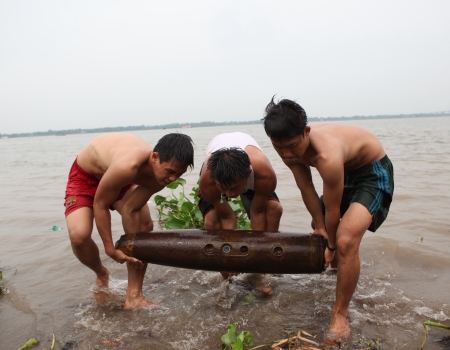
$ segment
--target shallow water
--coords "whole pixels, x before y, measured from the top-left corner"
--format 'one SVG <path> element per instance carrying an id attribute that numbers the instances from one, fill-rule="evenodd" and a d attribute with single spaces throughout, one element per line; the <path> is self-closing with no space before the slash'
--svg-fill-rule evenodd
<path id="1" fill-rule="evenodd" d="M 156 304 L 147 310 L 123 311 L 122 306 L 126 290 L 126 267 L 114 262 L 105 255 L 97 231 L 92 235 L 100 247 L 102 259 L 111 272 L 112 305 L 98 306 L 93 300 L 94 274 L 78 262 L 70 248 L 63 212 L 64 192 L 68 171 L 78 151 L 93 138 L 96 134 L 82 134 L 60 137 L 55 136 L 0 140 L 0 162 L 3 166 L 0 211 L 0 263 L 7 292 L 0 300 L 0 349 L 18 349 L 30 336 L 40 340 L 39 348 L 50 348 L 53 333 L 56 338 L 56 349 L 221 349 L 221 335 L 226 333 L 229 323 L 236 323 L 239 331 L 250 330 L 256 346 L 286 337 L 285 331 L 302 329 L 317 336 L 319 342 L 323 342 L 329 323 L 329 317 L 334 298 L 336 276 L 330 271 L 320 275 L 240 275 L 232 285 L 222 281 L 219 273 L 149 265 L 145 280 L 144 295 Z M 419 349 L 423 339 L 423 322 L 429 320 L 450 324 L 450 275 L 448 271 L 450 264 L 450 189 L 448 173 L 450 169 L 450 118 L 425 118 L 350 121 L 374 132 L 381 140 L 394 165 L 395 173 L 395 194 L 388 219 L 376 233 L 367 232 L 361 246 L 361 276 L 350 306 L 351 339 L 342 346 L 348 349 L 361 349 L 370 339 L 379 339 L 379 349 Z M 212 137 L 221 132 L 246 131 L 254 136 L 268 156 L 278 175 L 277 192 L 284 208 L 280 231 L 309 232 L 310 219 L 291 174 L 273 150 L 260 124 L 249 126 L 216 127 L 178 130 L 190 135 L 195 143 L 195 170 L 182 176 L 187 180 L 186 193 L 195 185 L 206 145 Z M 449 335 L 448 330 L 430 329 L 425 349 L 439 349 L 446 348 L 432 341 Z M 162 135 L 176 130 L 155 130 L 134 132 L 153 145 Z M 261 277 L 273 287 L 274 294 L 269 297 L 258 294 L 253 287 Z M 114 239 L 121 236 L 120 215 L 113 213 Z M 318 176 L 314 173 L 316 188 L 320 193 L 321 185 Z M 153 203 L 149 201 L 153 217 L 157 219 Z M 256 299 L 248 304 L 247 295 L 254 295 Z M 54 225 L 62 226 L 62 231 L 52 231 Z"/>

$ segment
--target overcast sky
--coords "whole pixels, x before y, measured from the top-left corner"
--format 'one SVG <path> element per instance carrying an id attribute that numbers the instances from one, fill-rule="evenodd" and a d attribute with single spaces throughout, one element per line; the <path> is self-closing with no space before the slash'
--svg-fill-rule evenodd
<path id="1" fill-rule="evenodd" d="M 297 100 L 311 117 L 420 113 L 450 110 L 450 0 L 306 1 L 264 1 L 260 0 L 220 1 L 118 1 L 114 0 L 38 1 L 0 0 L 0 134 L 68 129 L 215 121 L 243 121 L 260 119 L 272 96 Z"/>

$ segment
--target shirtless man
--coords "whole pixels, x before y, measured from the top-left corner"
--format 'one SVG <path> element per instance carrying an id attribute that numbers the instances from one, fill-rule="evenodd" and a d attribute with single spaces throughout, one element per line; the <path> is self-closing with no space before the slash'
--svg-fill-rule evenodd
<path id="1" fill-rule="evenodd" d="M 348 320 L 348 308 L 359 278 L 360 271 L 359 248 L 361 240 L 366 230 L 375 231 L 387 217 L 394 189 L 393 174 L 393 166 L 376 136 L 366 130 L 356 126 L 337 124 L 315 124 L 308 127 L 306 114 L 301 106 L 290 100 L 285 99 L 275 103 L 273 99 L 266 108 L 264 120 L 264 128 L 271 140 L 274 148 L 293 174 L 307 209 L 312 217 L 313 233 L 322 235 L 328 239 L 328 246 L 325 252 L 326 268 L 333 261 L 337 266 L 336 300 L 332 310 L 329 337 L 336 339 L 345 339 L 351 334 Z M 313 183 L 310 167 L 316 167 L 323 181 L 323 197 L 319 198 Z"/>
<path id="2" fill-rule="evenodd" d="M 106 254 L 119 263 L 127 262 L 128 276 L 128 285 L 124 309 L 148 307 L 152 303 L 142 295 L 143 280 L 147 265 L 137 259 L 128 256 L 119 250 L 115 249 L 111 229 L 111 219 L 110 210 L 116 210 L 122 215 L 122 223 L 125 233 L 150 231 L 154 228 L 147 202 L 150 197 L 186 172 L 188 166 L 193 167 L 193 149 L 191 137 L 181 134 L 168 134 L 161 138 L 154 149 L 139 137 L 127 134 L 111 133 L 96 137 L 81 151 L 73 164 L 69 174 L 65 198 L 65 215 L 73 252 L 80 261 L 96 273 L 96 283 L 99 288 L 108 287 L 109 271 L 101 262 L 98 247 L 91 238 L 94 218 L 99 233 L 103 242 Z M 96 301 L 105 302 L 105 293 L 96 293 Z"/>
<path id="3" fill-rule="evenodd" d="M 204 219 L 206 229 L 228 229 L 233 230 L 237 229 L 237 225 L 235 213 L 228 203 L 227 198 L 233 198 L 240 196 L 251 222 L 252 229 L 273 232 L 278 232 L 279 224 L 283 209 L 275 192 L 277 181 L 276 175 L 269 161 L 257 143 L 250 135 L 239 132 L 221 134 L 212 139 L 206 149 L 206 156 L 201 171 L 199 183 L 199 206 Z M 229 278 L 230 274 L 222 272 L 223 278 Z"/>

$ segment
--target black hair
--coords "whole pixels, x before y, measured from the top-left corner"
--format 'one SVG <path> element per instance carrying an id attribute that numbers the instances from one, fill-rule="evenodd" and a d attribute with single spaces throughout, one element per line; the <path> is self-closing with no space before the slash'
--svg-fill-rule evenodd
<path id="1" fill-rule="evenodd" d="M 305 110 L 300 105 L 293 101 L 284 98 L 277 103 L 274 102 L 275 95 L 265 109 L 265 117 L 261 119 L 264 121 L 264 128 L 267 135 L 272 139 L 278 141 L 282 141 L 299 135 L 303 135 L 307 122 L 307 116 Z"/>
<path id="2" fill-rule="evenodd" d="M 240 148 L 236 147 L 231 147 L 229 148 L 222 148 L 212 153 L 207 162 L 207 168 L 211 173 L 211 178 L 216 179 L 224 189 L 228 189 L 234 186 L 239 179 L 244 179 L 248 178 L 251 165 L 250 160 L 246 152 Z"/>
<path id="3" fill-rule="evenodd" d="M 188 166 L 192 169 L 194 165 L 194 155 L 193 142 L 190 136 L 184 134 L 176 133 L 171 133 L 162 137 L 155 146 L 153 151 L 158 153 L 160 163 L 164 162 L 175 161 L 180 163 L 184 167 Z"/>

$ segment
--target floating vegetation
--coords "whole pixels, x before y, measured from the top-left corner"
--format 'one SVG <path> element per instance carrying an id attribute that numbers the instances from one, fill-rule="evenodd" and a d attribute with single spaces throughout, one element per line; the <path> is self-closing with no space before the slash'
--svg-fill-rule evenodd
<path id="1" fill-rule="evenodd" d="M 167 196 L 158 195 L 154 197 L 154 201 L 157 207 L 159 218 L 159 223 L 162 229 L 170 230 L 171 229 L 204 229 L 204 223 L 202 215 L 197 203 L 199 202 L 198 190 L 198 186 L 193 188 L 189 196 L 186 196 L 184 187 L 186 180 L 180 177 L 175 181 L 165 187 L 171 190 L 171 194 Z M 239 198 L 229 199 L 228 203 L 235 213 L 237 222 L 238 229 L 251 229 L 250 222 L 242 202 Z M 182 189 L 177 197 L 174 192 L 180 185 Z"/>
<path id="2" fill-rule="evenodd" d="M 221 339 L 223 343 L 222 350 L 242 350 L 246 347 L 253 345 L 253 341 L 250 332 L 246 331 L 242 331 L 238 336 L 236 326 L 234 323 L 229 324 L 227 333 L 222 336 Z"/>
<path id="3" fill-rule="evenodd" d="M 446 329 L 450 331 L 450 326 L 435 322 L 429 321 L 427 321 L 423 323 L 424 329 L 424 339 L 420 349 L 421 350 L 424 348 L 427 338 L 427 332 L 428 334 L 427 327 L 427 326 L 436 327 Z M 450 345 L 450 336 L 446 337 L 443 338 L 443 339 L 437 341 L 448 342 Z"/>
<path id="4" fill-rule="evenodd" d="M 25 345 L 24 345 L 17 350 L 22 350 L 33 346 L 38 344 L 40 342 L 35 338 L 30 338 L 26 341 Z"/>
<path id="5" fill-rule="evenodd" d="M 253 301 L 257 298 L 253 295 L 251 294 L 244 296 L 244 305 L 249 305 L 253 303 Z"/>
<path id="6" fill-rule="evenodd" d="M 220 338 L 223 343 L 222 350 L 255 350 L 264 348 L 274 350 L 320 350 L 326 347 L 334 346 L 341 347 L 341 343 L 331 340 L 321 343 L 316 340 L 316 336 L 314 336 L 305 331 L 301 330 L 297 332 L 287 331 L 288 337 L 283 339 L 276 340 L 268 344 L 264 344 L 253 347 L 253 339 L 249 331 L 242 331 L 239 335 L 237 332 L 236 324 L 232 323 L 228 327 L 228 332 Z"/>
<path id="7" fill-rule="evenodd" d="M 293 350 L 318 350 L 322 349 L 322 344 L 321 344 L 314 340 L 312 340 L 316 337 L 302 330 L 299 330 L 295 336 L 290 336 L 284 339 L 277 341 L 271 345 L 271 349 L 276 350 L 282 350 L 286 349 Z M 333 341 L 333 342 L 326 346 L 338 345 L 338 343 Z"/>

